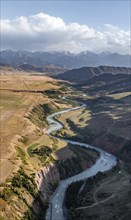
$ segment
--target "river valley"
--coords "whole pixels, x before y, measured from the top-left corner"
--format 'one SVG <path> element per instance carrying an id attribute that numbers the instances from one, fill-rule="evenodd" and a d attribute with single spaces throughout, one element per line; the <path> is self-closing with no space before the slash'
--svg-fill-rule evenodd
<path id="1" fill-rule="evenodd" d="M 66 216 L 64 214 L 63 206 L 65 194 L 65 192 L 67 188 L 71 183 L 88 178 L 95 175 L 96 174 L 100 171 L 103 172 L 109 170 L 116 165 L 117 160 L 116 157 L 111 154 L 110 154 L 99 148 L 94 147 L 89 145 L 85 143 L 78 142 L 69 140 L 67 139 L 63 139 L 67 142 L 73 145 L 78 146 L 78 145 L 85 148 L 90 148 L 95 150 L 99 152 L 100 153 L 100 157 L 92 167 L 84 171 L 77 175 L 71 177 L 64 180 L 61 180 L 55 192 L 51 197 L 48 210 L 47 211 L 46 216 L 46 220 L 62 220 L 66 219 Z M 74 111 L 80 108 L 82 108 L 86 106 L 83 104 L 80 106 L 76 107 L 66 110 L 55 113 L 47 117 L 47 118 L 48 123 L 49 121 L 50 127 L 47 132 L 49 136 L 53 131 L 57 131 L 62 128 L 63 128 L 64 125 L 53 118 L 55 117 L 55 116 L 63 114 L 70 111 Z M 55 138 L 57 138 L 57 136 L 52 136 Z"/>

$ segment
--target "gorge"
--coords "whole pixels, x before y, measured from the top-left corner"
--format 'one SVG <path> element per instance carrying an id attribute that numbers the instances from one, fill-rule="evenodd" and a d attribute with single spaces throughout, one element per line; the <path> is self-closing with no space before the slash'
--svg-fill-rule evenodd
<path id="1" fill-rule="evenodd" d="M 67 140 L 66 141 L 66 142 L 83 147 L 94 149 L 100 153 L 100 157 L 97 161 L 95 165 L 94 165 L 89 169 L 88 169 L 77 175 L 66 179 L 61 181 L 60 182 L 55 192 L 51 197 L 50 203 L 49 207 L 47 211 L 46 218 L 47 220 L 50 219 L 54 220 L 58 219 L 60 220 L 64 219 L 63 206 L 64 196 L 66 189 L 72 182 L 82 180 L 94 175 L 100 171 L 103 172 L 110 169 L 114 166 L 116 165 L 116 157 L 98 148 L 93 147 L 87 144 L 73 141 Z M 52 132 L 58 130 L 64 126 L 53 118 L 55 117 L 55 116 L 60 114 L 64 114 L 66 112 L 73 111 L 80 108 L 84 107 L 84 105 L 78 107 L 76 107 L 53 114 L 49 116 L 48 117 L 47 119 L 50 124 L 50 127 L 48 131 L 47 132 L 50 136 Z"/>

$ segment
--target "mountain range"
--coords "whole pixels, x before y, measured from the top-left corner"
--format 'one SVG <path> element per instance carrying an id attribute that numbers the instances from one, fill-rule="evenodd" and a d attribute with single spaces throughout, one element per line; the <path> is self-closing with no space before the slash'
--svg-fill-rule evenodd
<path id="1" fill-rule="evenodd" d="M 6 50 L 2 50 L 4 51 L 0 51 L 1 63 L 11 65 L 15 67 L 18 67 L 22 65 L 33 65 L 37 67 L 50 66 L 56 66 L 69 69 L 72 68 L 79 68 L 85 66 L 91 66 L 93 67 L 101 65 L 112 66 L 119 66 L 130 67 L 131 65 L 131 55 L 127 54 L 123 55 L 117 53 L 103 52 L 98 54 L 88 51 L 82 52 L 78 54 L 74 54 L 69 52 L 50 52 L 38 51 L 34 52 L 26 51 L 18 50 L 20 51 Z"/>

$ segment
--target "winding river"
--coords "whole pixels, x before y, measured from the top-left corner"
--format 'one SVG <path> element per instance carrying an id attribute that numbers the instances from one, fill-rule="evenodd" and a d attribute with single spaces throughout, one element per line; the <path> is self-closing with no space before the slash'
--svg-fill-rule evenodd
<path id="1" fill-rule="evenodd" d="M 74 176 L 68 178 L 64 180 L 61 180 L 56 190 L 52 196 L 51 195 L 49 207 L 46 214 L 46 220 L 65 220 L 66 218 L 64 215 L 63 209 L 63 205 L 65 194 L 65 192 L 68 186 L 73 182 L 85 179 L 89 177 L 93 176 L 100 171 L 103 172 L 108 170 L 115 166 L 117 162 L 117 158 L 111 154 L 110 154 L 99 148 L 94 147 L 85 143 L 78 142 L 69 140 L 68 139 L 64 139 L 64 141 L 65 141 L 72 144 L 76 146 L 79 145 L 79 146 L 89 148 L 94 149 L 100 153 L 100 157 L 99 157 L 94 165 L 81 173 Z M 64 125 L 53 118 L 55 117 L 55 116 L 63 114 L 70 111 L 74 111 L 81 108 L 85 107 L 87 105 L 82 104 L 81 106 L 75 107 L 55 113 L 47 117 L 47 120 L 50 125 L 50 127 L 47 132 L 48 135 L 52 136 L 51 133 L 60 129 L 63 128 Z M 57 138 L 57 136 L 54 137 Z"/>

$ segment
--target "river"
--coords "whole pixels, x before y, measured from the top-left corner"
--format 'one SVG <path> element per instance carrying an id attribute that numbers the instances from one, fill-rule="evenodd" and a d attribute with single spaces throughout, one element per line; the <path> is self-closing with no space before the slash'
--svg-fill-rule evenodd
<path id="1" fill-rule="evenodd" d="M 64 180 L 61 180 L 56 190 L 52 196 L 51 196 L 49 204 L 49 207 L 46 214 L 46 220 L 65 220 L 66 218 L 64 215 L 63 209 L 63 205 L 65 194 L 65 192 L 68 186 L 73 182 L 85 179 L 89 177 L 93 176 L 99 172 L 99 171 L 103 172 L 108 170 L 115 166 L 117 162 L 117 158 L 114 155 L 110 154 L 99 148 L 94 147 L 85 143 L 73 141 L 66 139 L 63 140 L 65 141 L 72 144 L 76 146 L 79 145 L 79 146 L 89 148 L 94 149 L 100 153 L 100 157 L 98 158 L 96 162 L 92 167 L 85 170 L 79 174 L 76 175 L 68 178 Z M 60 129 L 63 128 L 64 125 L 53 118 L 55 117 L 55 116 L 63 114 L 70 111 L 74 111 L 81 108 L 85 107 L 87 105 L 82 104 L 81 106 L 76 107 L 58 112 L 51 115 L 47 117 L 47 120 L 50 125 L 50 127 L 47 132 L 48 135 L 51 135 L 52 132 Z M 54 137 L 57 138 L 57 136 Z"/>

